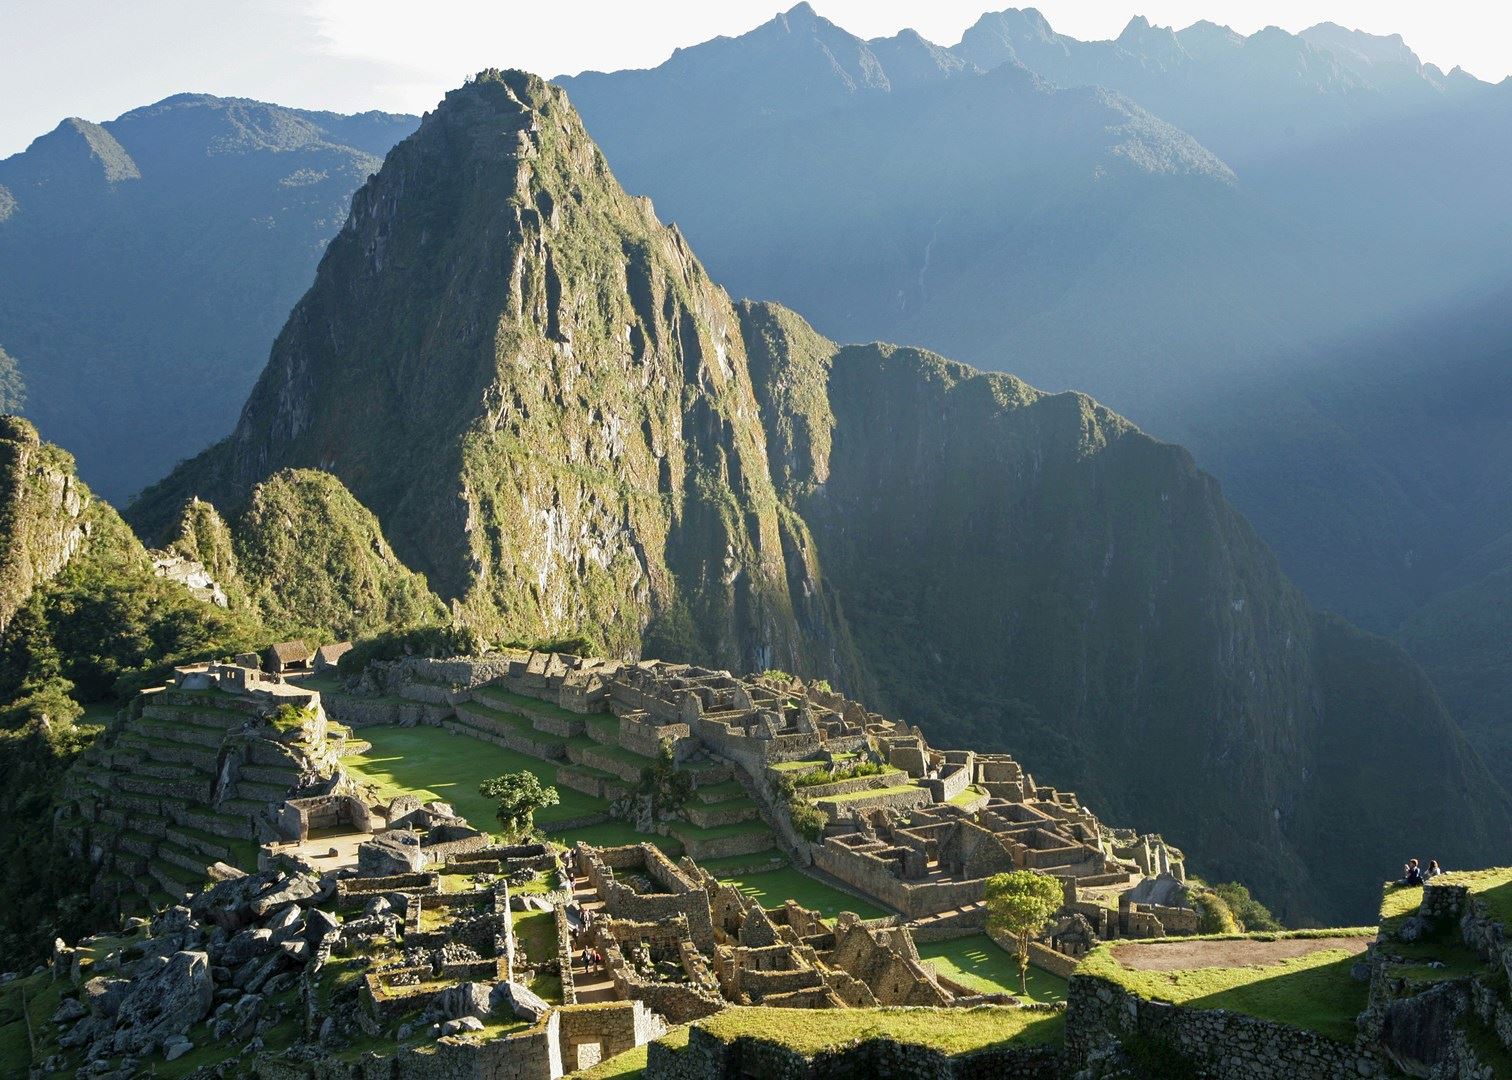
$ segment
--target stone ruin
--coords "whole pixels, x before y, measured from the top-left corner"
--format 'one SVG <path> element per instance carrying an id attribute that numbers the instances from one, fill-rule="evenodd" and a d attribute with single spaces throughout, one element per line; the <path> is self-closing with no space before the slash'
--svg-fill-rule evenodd
<path id="1" fill-rule="evenodd" d="M 735 1004 L 798 1008 L 854 1008 L 900 1005 L 942 1007 L 969 1006 L 1012 998 L 985 996 L 943 978 L 920 959 L 909 928 L 893 917 L 867 921 L 843 912 L 834 923 L 792 901 L 768 910 L 733 886 L 722 884 L 687 857 L 676 863 L 650 843 L 601 850 L 579 844 L 576 855 L 607 916 L 594 924 L 590 939 L 601 955 L 618 997 L 642 1000 L 673 1023 L 685 1023 Z"/>
<path id="2" fill-rule="evenodd" d="M 140 693 L 126 709 L 118 727 L 85 753 L 69 774 L 64 791 L 65 809 L 55 824 L 72 851 L 95 866 L 95 895 L 131 905 L 149 901 L 161 905 L 184 900 L 205 881 L 207 865 L 219 863 L 255 869 L 260 845 L 281 838 L 280 810 L 290 798 L 333 796 L 340 785 L 339 759 L 346 732 L 329 724 L 318 693 L 236 664 L 210 663 L 176 668 L 170 685 Z M 285 705 L 297 710 L 297 723 L 274 722 Z"/>

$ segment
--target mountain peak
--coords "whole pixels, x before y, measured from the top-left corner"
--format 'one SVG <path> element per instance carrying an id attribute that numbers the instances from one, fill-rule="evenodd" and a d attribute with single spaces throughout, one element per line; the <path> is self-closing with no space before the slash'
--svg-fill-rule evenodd
<path id="1" fill-rule="evenodd" d="M 60 122 L 52 131 L 35 139 L 24 153 L 5 160 L 14 170 L 7 173 L 7 180 L 24 203 L 26 186 L 54 188 L 61 184 L 73 187 L 103 184 L 107 188 L 142 177 L 137 164 L 110 132 L 100 125 L 77 117 L 69 117 Z"/>

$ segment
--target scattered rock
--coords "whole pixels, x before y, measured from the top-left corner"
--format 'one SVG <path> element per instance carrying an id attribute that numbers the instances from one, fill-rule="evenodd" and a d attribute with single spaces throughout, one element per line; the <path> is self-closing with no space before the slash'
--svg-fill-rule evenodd
<path id="1" fill-rule="evenodd" d="M 181 1034 L 172 1036 L 164 1041 L 162 1049 L 164 1059 L 170 1062 L 176 1060 L 194 1048 L 193 1042 Z"/>
<path id="2" fill-rule="evenodd" d="M 443 1017 L 455 1019 L 467 1016 L 482 1018 L 489 1016 L 495 1007 L 492 998 L 494 989 L 491 985 L 479 982 L 466 982 L 447 988 L 439 997 L 439 1005 Z"/>
<path id="3" fill-rule="evenodd" d="M 148 1052 L 168 1036 L 184 1033 L 208 1014 L 213 1002 L 214 988 L 208 956 L 204 952 L 182 951 L 162 963 L 154 975 L 140 976 L 133 980 L 116 1014 L 115 1048 L 123 1052 Z"/>
<path id="4" fill-rule="evenodd" d="M 550 1007 L 541 997 L 520 983 L 507 981 L 496 984 L 493 988 L 490 1001 L 493 1012 L 509 1012 L 517 1018 L 533 1022 L 537 1021 L 549 1011 Z"/>
<path id="5" fill-rule="evenodd" d="M 482 1031 L 484 1027 L 482 1021 L 472 1016 L 464 1016 L 459 1018 L 448 1020 L 440 1026 L 440 1035 L 444 1037 L 458 1034 L 464 1032 Z"/>
<path id="6" fill-rule="evenodd" d="M 89 1009 L 76 998 L 64 998 L 52 1016 L 53 1023 L 58 1024 L 70 1023 L 88 1015 Z"/>

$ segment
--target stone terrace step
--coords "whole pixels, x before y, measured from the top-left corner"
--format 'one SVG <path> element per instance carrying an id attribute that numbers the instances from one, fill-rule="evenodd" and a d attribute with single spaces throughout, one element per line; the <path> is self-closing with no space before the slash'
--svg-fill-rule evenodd
<path id="1" fill-rule="evenodd" d="M 202 879 L 205 875 L 209 860 L 197 852 L 181 847 L 170 841 L 166 840 L 158 846 L 156 858 L 161 861 L 172 865 L 197 879 Z"/>
<path id="2" fill-rule="evenodd" d="M 480 738 L 484 742 L 546 761 L 561 761 L 564 750 L 561 740 L 553 735 L 543 735 L 521 720 L 516 721 L 524 728 L 511 728 L 481 717 L 475 712 L 465 715 L 458 711 L 457 718 L 441 724 L 446 730 L 472 738 Z"/>
<path id="3" fill-rule="evenodd" d="M 567 746 L 567 758 L 576 764 L 583 764 L 614 775 L 629 784 L 639 783 L 641 771 L 652 763 L 651 759 L 616 746 L 603 745 L 581 737 L 569 742 Z"/>
<path id="4" fill-rule="evenodd" d="M 219 741 L 212 748 L 186 743 L 178 739 L 153 737 L 140 729 L 124 732 L 118 741 L 118 747 L 133 749 L 145 758 L 160 762 L 182 764 L 213 773 L 217 768 Z"/>
<path id="5" fill-rule="evenodd" d="M 708 828 L 760 820 L 760 808 L 749 797 L 710 804 L 701 803 L 695 800 L 685 805 L 683 811 L 689 822 L 702 828 Z"/>
<path id="6" fill-rule="evenodd" d="M 280 803 L 287 798 L 290 790 L 287 785 L 261 783 L 240 778 L 235 783 L 235 795 L 237 799 L 254 801 L 259 803 L 268 802 Z"/>
<path id="7" fill-rule="evenodd" d="M 168 841 L 181 848 L 209 861 L 221 860 L 229 862 L 233 859 L 230 847 L 212 834 L 204 833 L 175 824 L 168 826 L 165 837 Z"/>
<path id="8" fill-rule="evenodd" d="M 736 780 L 730 780 L 709 786 L 700 786 L 693 791 L 693 798 L 699 802 L 710 804 L 746 799 L 748 797 L 744 788 Z"/>
<path id="9" fill-rule="evenodd" d="M 253 718 L 247 713 L 233 710 L 210 707 L 196 707 L 157 703 L 145 705 L 141 714 L 144 719 L 163 720 L 187 726 L 199 727 L 224 733 L 233 728 L 239 728 Z"/>
<path id="10" fill-rule="evenodd" d="M 225 739 L 225 732 L 197 726 L 178 724 L 172 721 L 144 717 L 135 723 L 139 732 L 150 737 L 169 742 L 179 742 L 193 746 L 215 750 L 219 750 Z"/>
<path id="11" fill-rule="evenodd" d="M 453 723 L 470 729 L 471 733 L 510 749 L 546 760 L 559 760 L 565 756 L 566 738 L 538 731 L 524 718 L 497 711 L 473 702 L 466 702 L 456 705 L 457 720 Z"/>
<path id="12" fill-rule="evenodd" d="M 687 822 L 673 822 L 669 830 L 673 836 L 683 843 L 686 853 L 696 861 L 748 854 L 769 850 L 776 846 L 776 837 L 770 828 L 759 822 L 705 829 Z"/>

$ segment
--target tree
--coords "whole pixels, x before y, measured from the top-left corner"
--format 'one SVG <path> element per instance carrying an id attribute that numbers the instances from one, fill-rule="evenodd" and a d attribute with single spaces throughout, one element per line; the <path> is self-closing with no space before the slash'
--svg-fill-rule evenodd
<path id="1" fill-rule="evenodd" d="M 1246 886 L 1238 882 L 1230 882 L 1213 886 L 1213 892 L 1223 899 L 1241 928 L 1247 932 L 1282 930 L 1282 925 L 1265 905 L 1254 899 Z"/>
<path id="2" fill-rule="evenodd" d="M 533 772 L 519 771 L 484 781 L 479 788 L 480 794 L 486 798 L 499 800 L 496 814 L 509 838 L 518 838 L 531 832 L 534 827 L 534 814 L 538 809 L 559 804 L 559 796 L 555 787 L 543 785 Z"/>
<path id="3" fill-rule="evenodd" d="M 1030 941 L 1041 932 L 1063 904 L 1063 889 L 1058 879 L 1029 870 L 1020 870 L 990 876 L 984 885 L 988 928 L 1010 936 L 1015 940 L 1020 973 L 1021 991 L 1027 994 L 1027 974 Z"/>

